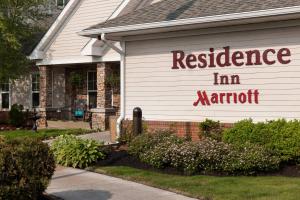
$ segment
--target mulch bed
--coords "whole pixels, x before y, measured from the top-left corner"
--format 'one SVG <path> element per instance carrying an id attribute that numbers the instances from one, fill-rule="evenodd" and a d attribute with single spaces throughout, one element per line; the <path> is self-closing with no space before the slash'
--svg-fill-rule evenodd
<path id="1" fill-rule="evenodd" d="M 128 149 L 127 145 L 111 145 L 110 148 L 111 148 L 111 152 L 108 157 L 104 160 L 97 163 L 97 166 L 126 166 L 144 170 L 148 170 L 156 172 L 169 174 L 176 175 L 184 175 L 183 173 L 173 168 L 158 169 L 151 166 L 142 162 L 138 159 L 128 154 L 127 149 L 128 151 Z M 300 177 L 300 166 L 294 165 L 287 165 L 282 167 L 280 171 L 267 173 L 263 173 L 256 175 L 259 176 L 277 176 L 296 177 Z M 223 174 L 215 173 L 211 173 L 209 174 L 203 174 L 201 175 L 223 176 L 225 175 Z"/>

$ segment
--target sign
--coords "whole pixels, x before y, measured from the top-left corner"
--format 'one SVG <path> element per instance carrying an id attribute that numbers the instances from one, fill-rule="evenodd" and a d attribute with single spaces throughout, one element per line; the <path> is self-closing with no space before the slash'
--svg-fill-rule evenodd
<path id="1" fill-rule="evenodd" d="M 205 68 L 214 68 L 237 67 L 241 67 L 265 65 L 272 65 L 279 64 L 286 65 L 291 62 L 291 51 L 287 48 L 283 48 L 276 50 L 271 48 L 261 51 L 256 49 L 245 51 L 231 51 L 230 46 L 225 46 L 221 52 L 216 53 L 214 48 L 209 48 L 209 53 L 191 54 L 187 54 L 183 51 L 180 50 L 172 51 L 173 57 L 173 63 L 172 70 L 205 70 Z M 258 89 L 250 89 L 243 92 L 232 92 L 208 93 L 204 90 L 198 90 L 197 93 L 196 100 L 193 104 L 193 106 L 210 106 L 216 104 L 259 104 L 259 99 L 260 93 Z M 242 81 L 237 73 L 232 75 L 224 74 L 219 74 L 217 71 L 212 74 L 213 80 L 211 84 L 217 86 L 224 85 L 241 85 Z"/>

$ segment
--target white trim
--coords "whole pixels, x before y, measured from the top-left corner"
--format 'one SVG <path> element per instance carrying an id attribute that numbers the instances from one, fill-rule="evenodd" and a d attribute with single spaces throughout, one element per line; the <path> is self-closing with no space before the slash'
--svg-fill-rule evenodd
<path id="1" fill-rule="evenodd" d="M 90 106 L 89 102 L 90 104 L 89 99 L 89 92 L 94 92 L 98 93 L 97 87 L 96 90 L 89 90 L 89 73 L 92 72 L 96 73 L 96 88 L 97 86 L 97 80 L 98 82 L 97 77 L 97 69 L 95 70 L 88 70 L 86 76 L 87 74 L 87 86 L 86 84 L 87 90 L 87 109 L 91 109 L 88 107 Z M 92 109 L 94 109 L 93 107 Z M 97 108 L 97 105 L 96 106 Z"/>
<path id="2" fill-rule="evenodd" d="M 47 32 L 36 47 L 33 51 L 29 57 L 29 59 L 34 60 L 43 59 L 44 57 L 44 51 L 46 46 L 47 46 L 58 31 L 61 28 L 68 18 L 68 17 L 74 10 L 81 0 L 70 0 L 66 6 Z"/>
<path id="3" fill-rule="evenodd" d="M 78 34 L 82 36 L 86 36 L 99 35 L 103 33 L 112 33 L 129 31 L 133 31 L 149 29 L 162 28 L 177 26 L 191 25 L 196 24 L 200 24 L 216 22 L 221 22 L 235 20 L 254 18 L 265 17 L 269 17 L 273 16 L 284 15 L 300 13 L 300 6 L 289 7 L 272 9 L 263 10 L 247 12 L 227 14 L 202 17 L 183 19 L 170 21 L 166 21 L 149 23 L 130 25 L 96 29 L 84 30 L 78 33 Z"/>
<path id="4" fill-rule="evenodd" d="M 40 107 L 40 102 L 39 105 L 37 107 L 33 107 L 33 94 L 37 94 L 38 92 L 39 96 L 39 100 L 40 98 L 40 88 L 38 91 L 34 91 L 32 90 L 33 82 L 33 75 L 39 75 L 40 77 L 40 73 L 41 72 L 37 71 L 35 72 L 34 72 L 30 74 L 30 88 L 31 94 L 30 98 L 31 106 L 30 104 L 31 109 L 37 108 Z M 40 78 L 38 83 L 40 84 Z"/>
<path id="5" fill-rule="evenodd" d="M 99 56 L 99 57 L 104 55 L 105 51 L 105 50 L 107 47 L 108 46 L 104 44 L 103 41 L 101 41 L 95 38 L 91 38 L 88 43 L 83 47 L 81 51 L 81 55 L 86 56 Z"/>
<path id="6" fill-rule="evenodd" d="M 11 100 L 12 95 L 11 90 L 12 92 L 12 85 L 10 80 L 8 83 L 8 85 L 9 91 L 2 91 L 2 88 L 0 88 L 0 96 L 1 94 L 0 98 L 1 102 L 0 109 L 3 111 L 9 111 L 11 109 L 12 99 Z M 9 108 L 2 108 L 2 94 L 8 94 L 9 96 Z"/>
<path id="7" fill-rule="evenodd" d="M 79 56 L 75 57 L 72 57 L 59 59 L 51 60 L 43 59 L 45 60 L 37 61 L 36 64 L 37 66 L 48 65 L 53 65 L 72 64 L 87 63 L 106 62 L 119 62 L 120 60 L 120 56 L 105 56 L 101 57 L 83 56 Z"/>
<path id="8" fill-rule="evenodd" d="M 120 81 L 121 88 L 120 103 L 121 110 L 120 111 L 120 116 L 117 120 L 116 131 L 117 129 L 117 139 L 120 138 L 121 134 L 121 126 L 122 122 L 125 118 L 126 114 L 126 110 L 125 108 L 126 104 L 125 87 L 125 81 L 126 59 L 126 44 L 123 40 L 121 43 L 121 48 L 124 53 L 122 55 L 121 53 L 120 71 L 121 80 Z"/>
<path id="9" fill-rule="evenodd" d="M 108 20 L 112 19 L 118 16 L 128 4 L 130 1 L 131 0 L 123 0 L 123 1 L 113 14 L 108 18 Z"/>

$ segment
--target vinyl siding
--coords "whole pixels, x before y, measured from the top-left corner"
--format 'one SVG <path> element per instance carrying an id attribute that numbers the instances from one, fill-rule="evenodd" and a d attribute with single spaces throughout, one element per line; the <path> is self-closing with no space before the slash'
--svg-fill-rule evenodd
<path id="1" fill-rule="evenodd" d="M 142 108 L 144 116 L 146 120 L 169 121 L 201 121 L 207 118 L 218 120 L 222 122 L 234 122 L 246 118 L 252 118 L 256 121 L 260 121 L 280 118 L 295 119 L 300 119 L 300 39 L 299 35 L 300 31 L 300 27 L 291 27 L 287 28 L 250 31 L 186 37 L 162 39 L 127 42 L 126 47 L 127 54 L 126 61 L 126 118 L 132 118 L 132 112 L 133 108 L 138 106 Z M 277 50 L 281 48 L 289 48 L 292 54 L 291 58 L 292 62 L 287 65 L 278 64 L 273 65 L 247 66 L 237 67 L 233 66 L 221 68 L 222 67 L 200 69 L 198 68 L 194 69 L 172 70 L 173 59 L 171 51 L 178 50 L 183 50 L 186 54 L 191 53 L 208 53 L 210 47 L 215 48 L 216 53 L 226 46 L 230 46 L 232 51 L 239 50 L 244 52 L 252 49 L 265 50 L 269 48 L 273 48 Z M 209 93 L 216 92 L 246 92 L 250 89 L 258 89 L 260 93 L 259 104 L 220 104 L 208 106 L 202 106 L 194 107 L 193 104 L 197 99 L 197 90 L 205 90 Z M 240 76 L 241 85 L 235 85 L 215 86 L 213 73 L 232 75 L 236 74 Z"/>
<path id="2" fill-rule="evenodd" d="M 67 21 L 60 31 L 51 43 L 49 47 L 47 48 L 45 61 L 54 60 L 64 60 L 68 59 L 81 60 L 87 56 L 82 56 L 81 53 L 82 48 L 88 43 L 90 39 L 86 37 L 79 36 L 77 33 L 82 30 L 90 26 L 103 21 L 107 20 L 119 5 L 121 4 L 122 0 L 82 0 Z M 106 56 L 109 58 L 115 58 L 116 56 L 114 52 L 109 51 Z"/>

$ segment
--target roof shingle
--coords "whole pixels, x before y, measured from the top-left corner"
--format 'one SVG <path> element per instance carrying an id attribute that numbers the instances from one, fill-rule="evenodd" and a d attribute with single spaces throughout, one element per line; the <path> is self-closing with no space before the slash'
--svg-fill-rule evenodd
<path id="1" fill-rule="evenodd" d="M 212 16 L 218 15 L 247 12 L 263 10 L 281 8 L 287 7 L 300 6 L 300 0 L 232 0 L 164 0 L 142 8 L 115 18 L 111 20 L 93 26 L 85 30 L 123 26 L 157 22 L 168 21 L 183 19 Z"/>

